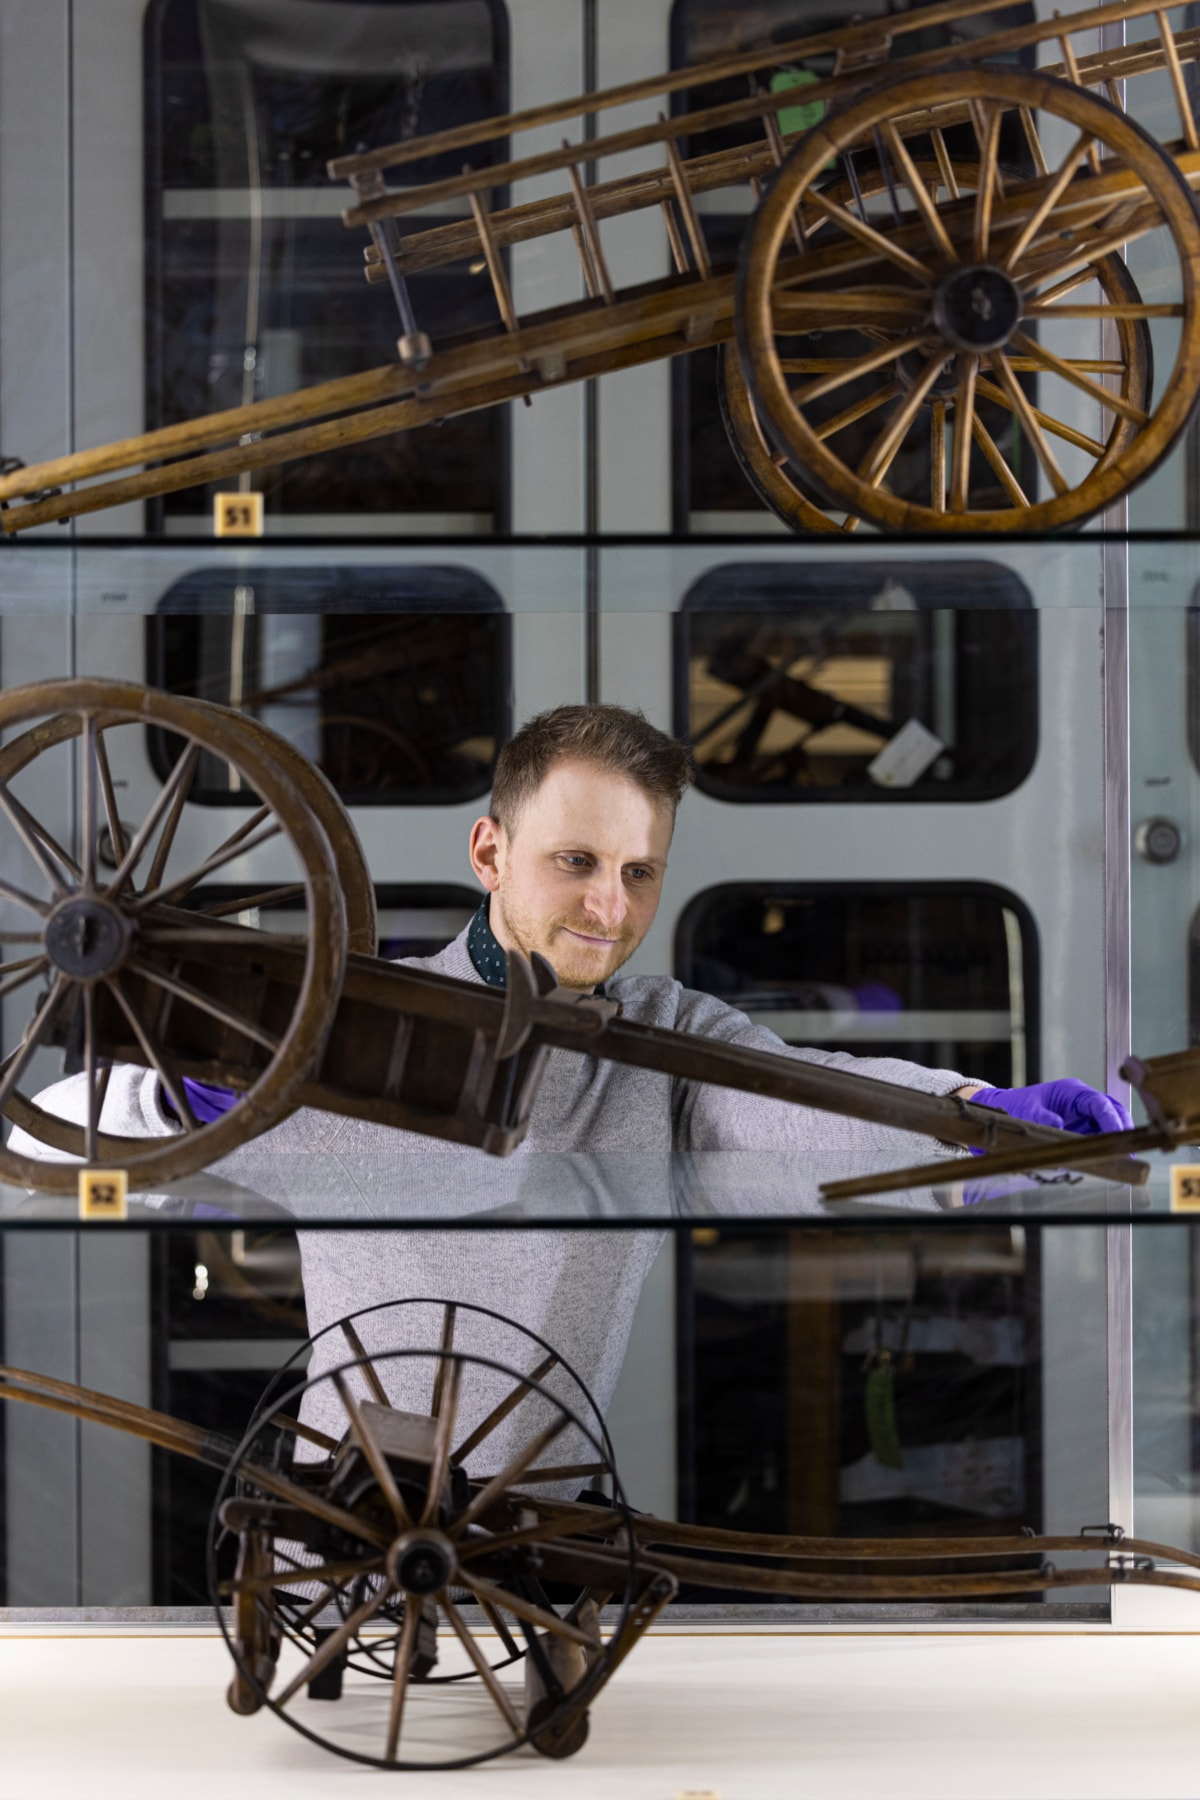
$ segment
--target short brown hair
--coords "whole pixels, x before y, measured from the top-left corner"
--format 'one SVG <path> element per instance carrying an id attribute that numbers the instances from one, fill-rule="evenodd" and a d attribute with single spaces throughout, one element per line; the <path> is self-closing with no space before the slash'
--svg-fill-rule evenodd
<path id="1" fill-rule="evenodd" d="M 649 723 L 641 712 L 610 704 L 567 704 L 538 714 L 523 725 L 497 756 L 490 815 L 511 834 L 520 812 L 556 764 L 575 758 L 627 778 L 655 801 L 675 811 L 693 776 L 687 747 Z"/>

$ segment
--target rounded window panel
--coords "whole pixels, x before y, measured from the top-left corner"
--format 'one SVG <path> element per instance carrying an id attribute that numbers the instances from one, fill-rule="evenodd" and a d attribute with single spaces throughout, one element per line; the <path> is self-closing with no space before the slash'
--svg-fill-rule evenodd
<path id="1" fill-rule="evenodd" d="M 1037 752 L 1037 615 L 1023 582 L 1000 565 L 960 562 L 896 564 L 838 562 L 727 564 L 709 571 L 687 594 L 675 619 L 674 728 L 693 747 L 699 791 L 730 802 L 781 801 L 879 803 L 992 800 L 1012 791 L 1030 774 Z"/>

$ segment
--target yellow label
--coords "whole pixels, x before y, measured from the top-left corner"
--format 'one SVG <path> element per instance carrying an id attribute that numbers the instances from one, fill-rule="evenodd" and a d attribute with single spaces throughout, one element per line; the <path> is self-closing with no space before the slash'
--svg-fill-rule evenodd
<path id="1" fill-rule="evenodd" d="M 1200 1212 L 1200 1165 L 1180 1165 L 1171 1166 L 1170 1208 L 1171 1212 Z"/>
<path id="2" fill-rule="evenodd" d="M 214 536 L 219 537 L 261 537 L 264 533 L 264 497 L 260 491 L 243 492 L 219 492 L 214 497 Z"/>
<path id="3" fill-rule="evenodd" d="M 127 1174 L 125 1170 L 84 1169 L 79 1172 L 79 1215 L 82 1220 L 125 1220 L 127 1216 Z"/>

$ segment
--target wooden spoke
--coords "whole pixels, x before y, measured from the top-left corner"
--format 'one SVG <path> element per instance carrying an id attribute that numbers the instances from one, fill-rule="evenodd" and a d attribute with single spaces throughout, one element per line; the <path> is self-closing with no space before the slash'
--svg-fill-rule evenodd
<path id="1" fill-rule="evenodd" d="M 277 1411 L 270 1416 L 270 1423 L 299 1437 L 330 1453 L 334 1452 L 338 1447 L 338 1440 L 299 1420 Z"/>
<path id="2" fill-rule="evenodd" d="M 874 394 L 866 397 L 814 429 L 818 438 L 825 440 L 834 436 L 841 431 L 900 395 L 902 390 L 898 383 L 893 382 L 882 387 Z"/>
<path id="3" fill-rule="evenodd" d="M 945 349 L 930 357 L 918 379 L 877 438 L 858 469 L 859 476 L 874 486 L 880 481 L 886 468 L 893 461 L 924 402 L 927 395 L 944 368 L 952 361 L 954 352 Z"/>
<path id="4" fill-rule="evenodd" d="M 408 1686 L 420 1617 L 420 1607 L 412 1597 L 406 1597 L 402 1627 L 397 1647 L 393 1673 L 385 1754 L 385 1760 L 390 1763 L 396 1762 Z"/>
<path id="5" fill-rule="evenodd" d="M 436 1519 L 450 1463 L 451 1447 L 458 1409 L 462 1376 L 462 1363 L 458 1357 L 450 1358 L 451 1365 L 441 1397 L 441 1410 L 438 1416 L 427 1491 L 420 1523 L 425 1526 Z"/>
<path id="6" fill-rule="evenodd" d="M 0 1083 L 0 1112 L 16 1089 L 17 1084 L 30 1059 L 43 1040 L 70 988 L 66 975 L 59 974 L 50 990 L 43 998 L 27 1027 L 21 1043 L 8 1059 Z"/>
<path id="7" fill-rule="evenodd" d="M 931 411 L 931 505 L 936 512 L 944 512 L 946 508 L 946 404 L 944 400 L 934 400 Z"/>
<path id="8" fill-rule="evenodd" d="M 1095 141 L 1091 132 L 1082 131 L 1031 214 L 1003 255 L 1002 266 L 1010 271 L 1031 243 L 1074 177 L 1079 166 Z"/>
<path id="9" fill-rule="evenodd" d="M 774 310 L 777 334 L 782 335 L 813 328 L 814 323 L 832 322 L 840 326 L 868 321 L 887 325 L 911 321 L 921 315 L 922 298 L 919 294 L 863 289 L 849 294 L 805 293 L 783 292 L 778 295 Z"/>
<path id="10" fill-rule="evenodd" d="M 128 966 L 131 972 L 226 1025 L 231 1030 L 273 1053 L 279 1048 L 279 1039 L 252 1022 L 235 1013 L 183 979 L 139 958 L 134 957 L 129 960 Z"/>
<path id="11" fill-rule="evenodd" d="M 459 1572 L 463 1582 L 481 1601 L 485 1600 L 494 1607 L 502 1608 L 536 1626 L 588 1650 L 600 1648 L 599 1638 L 585 1632 L 568 1621 L 512 1592 L 511 1587 L 500 1588 L 478 1576 L 460 1568 Z"/>
<path id="12" fill-rule="evenodd" d="M 275 1700 L 275 1705 L 282 1709 L 301 1688 L 306 1686 L 342 1653 L 361 1629 L 396 1591 L 390 1584 L 386 1583 L 379 1591 L 354 1610 L 337 1630 L 319 1646 L 300 1671 Z"/>
<path id="13" fill-rule="evenodd" d="M 1127 245 L 1156 228 L 1162 222 L 1156 214 L 1153 218 L 1144 217 L 1122 224 L 1119 228 L 1099 237 L 1084 241 L 1056 261 L 1015 271 L 1016 276 L 1027 293 L 1047 281 L 1054 282 L 1058 278 L 1087 265 L 1093 265 L 1105 256 L 1114 252 L 1121 252 Z"/>
<path id="14" fill-rule="evenodd" d="M 998 107 L 985 110 L 985 121 L 980 141 L 981 162 L 974 217 L 973 236 L 973 253 L 976 261 L 984 262 L 988 255 L 993 204 L 999 182 L 998 159 L 1000 128 L 1002 115 Z M 976 131 L 979 136 L 979 125 L 976 120 Z"/>
<path id="15" fill-rule="evenodd" d="M 1098 319 L 1105 320 L 1165 318 L 1184 317 L 1186 308 L 1179 303 L 1139 303 L 1135 302 L 1057 305 L 1047 306 L 1039 301 L 1026 307 L 1024 316 L 1031 317 Z"/>
<path id="16" fill-rule="evenodd" d="M 550 1353 L 535 1369 L 527 1380 L 519 1384 L 504 1400 L 500 1402 L 458 1447 L 453 1454 L 453 1462 L 462 1465 L 469 1455 L 506 1419 L 533 1389 L 532 1384 L 542 1382 L 558 1364 L 557 1354 Z"/>
<path id="17" fill-rule="evenodd" d="M 256 1594 L 270 1592 L 273 1588 L 313 1583 L 324 1583 L 327 1592 L 321 1597 L 321 1608 L 341 1588 L 359 1577 L 383 1573 L 385 1565 L 382 1556 L 369 1559 L 307 1566 L 299 1563 L 290 1570 L 276 1568 L 261 1576 L 255 1577 L 232 1578 L 220 1584 L 219 1592 L 225 1595 L 240 1593 Z"/>
<path id="18" fill-rule="evenodd" d="M 112 775 L 102 730 L 98 729 L 96 737 L 96 755 L 102 798 L 114 857 L 119 864 L 125 853 L 124 832 L 120 821 Z"/>
<path id="19" fill-rule="evenodd" d="M 11 883 L 0 879 L 0 897 L 44 917 L 51 910 L 47 904 Z M 16 941 L 12 935 L 6 935 L 4 941 L 9 942 Z M 41 941 L 33 938 L 23 938 L 19 941 Z"/>
<path id="20" fill-rule="evenodd" d="M 353 1355 L 361 1364 L 361 1372 L 377 1403 L 394 1410 L 388 1395 L 368 1353 L 365 1348 L 353 1324 L 346 1318 L 340 1321 L 340 1328 Z"/>
<path id="21" fill-rule="evenodd" d="M 978 371 L 978 358 L 964 355 L 959 361 L 954 423 L 954 434 L 951 477 L 950 510 L 956 513 L 967 512 L 969 503 L 969 485 L 972 424 L 975 413 L 975 393 Z"/>
<path id="22" fill-rule="evenodd" d="M 891 120 L 885 120 L 882 127 L 883 134 L 904 183 L 912 196 L 936 246 L 949 263 L 957 263 L 960 259 L 939 212 L 915 166 L 904 142 Z"/>
<path id="23" fill-rule="evenodd" d="M 1044 306 L 1069 292 L 1077 290 L 1080 286 L 1098 281 L 1097 269 L 1089 265 L 1064 278 L 1034 300 L 1030 301 L 1030 305 Z"/>
<path id="24" fill-rule="evenodd" d="M 1023 130 L 1037 174 L 1044 176 L 1049 174 L 1049 168 L 1030 107 L 1022 106 L 1018 109 Z"/>
<path id="25" fill-rule="evenodd" d="M 235 835 L 223 847 L 186 875 L 155 891 L 144 891 L 129 909 L 135 913 L 140 913 L 150 906 L 174 900 L 240 855 L 245 855 L 281 834 L 281 824 L 275 823 L 255 837 L 246 840 L 244 832 Z"/>
<path id="26" fill-rule="evenodd" d="M 107 897 L 113 897 L 130 881 L 134 870 L 159 824 L 171 807 L 177 792 L 188 789 L 201 753 L 201 746 L 193 741 L 181 756 L 157 795 L 143 822 L 135 833 L 105 891 Z"/>
<path id="27" fill-rule="evenodd" d="M 85 1158 L 88 1163 L 96 1163 L 100 1112 L 97 1078 L 97 1063 L 95 1017 L 95 992 L 92 984 L 86 984 L 82 991 L 84 1018 L 84 1066 L 87 1101 L 85 1128 Z"/>
<path id="28" fill-rule="evenodd" d="M 1028 507 L 1029 501 L 995 443 L 976 412 L 972 420 L 972 432 L 987 461 L 1014 505 L 1018 507 Z M 987 384 L 980 383 L 978 391 L 982 394 Z"/>
<path id="29" fill-rule="evenodd" d="M 157 1074 L 185 1131 L 198 1131 L 200 1127 L 181 1082 L 167 1062 L 156 1040 L 130 1003 L 124 992 L 118 974 L 108 977 L 107 985 L 117 1001 L 129 1024 L 149 1065 Z"/>
<path id="30" fill-rule="evenodd" d="M 1042 467 L 1058 495 L 1067 493 L 1069 486 L 1052 452 L 1030 401 L 1020 386 L 1003 353 L 994 352 L 989 355 L 990 365 L 996 374 L 1003 389 L 1009 397 Z"/>
<path id="31" fill-rule="evenodd" d="M 451 1351 L 453 1347 L 456 1313 L 457 1309 L 454 1303 L 448 1303 L 444 1310 L 439 1356 L 435 1373 L 431 1409 L 431 1415 L 436 1419 L 440 1417 L 443 1396 Z"/>
<path id="32" fill-rule="evenodd" d="M 577 1503 L 568 1503 L 560 1517 L 548 1510 L 537 1524 L 468 1540 L 458 1553 L 460 1568 L 470 1561 L 530 1544 L 549 1542 L 563 1536 L 579 1537 L 591 1534 L 601 1535 L 626 1523 L 626 1516 L 616 1509 L 586 1506 L 586 1519 L 579 1516 L 585 1509 Z M 550 1509 L 555 1503 L 532 1497 L 533 1506 Z"/>
<path id="33" fill-rule="evenodd" d="M 960 190 L 954 165 L 947 148 L 941 128 L 934 128 L 930 135 L 941 179 L 941 185 L 944 186 L 950 199 L 956 200 L 960 199 Z"/>
<path id="34" fill-rule="evenodd" d="M 81 858 L 80 881 L 85 890 L 95 886 L 96 844 L 98 825 L 97 787 L 97 720 L 95 714 L 88 712 L 83 715 L 83 728 L 81 734 Z"/>
<path id="35" fill-rule="evenodd" d="M 482 1610 L 500 1639 L 508 1656 L 515 1659 L 523 1653 L 509 1630 L 500 1612 L 487 1601 L 476 1596 Z"/>
<path id="36" fill-rule="evenodd" d="M 1011 341 L 1046 369 L 1060 376 L 1109 410 L 1116 412 L 1143 427 L 1149 422 L 1149 415 L 1113 389 L 1106 388 L 1078 369 L 1074 364 L 1050 351 L 1024 332 L 1018 331 Z"/>
<path id="37" fill-rule="evenodd" d="M 146 891 L 155 890 L 161 885 L 188 798 L 190 787 L 188 782 L 177 788 L 160 832 L 151 863 L 143 884 Z"/>
<path id="38" fill-rule="evenodd" d="M 496 1706 L 516 1737 L 522 1737 L 522 1726 L 513 1706 L 446 1590 L 442 1589 L 438 1596 L 438 1602 L 476 1669 Z M 505 1594 L 504 1603 L 509 1605 L 509 1597 Z"/>
<path id="39" fill-rule="evenodd" d="M 542 1430 L 521 1450 L 499 1474 L 491 1478 L 474 1496 L 467 1508 L 454 1523 L 453 1535 L 459 1537 L 488 1510 L 494 1502 L 506 1489 L 516 1486 L 525 1472 L 561 1433 L 569 1422 L 564 1414 Z"/>
<path id="40" fill-rule="evenodd" d="M 791 396 L 794 406 L 803 406 L 847 383 L 897 360 L 909 351 L 927 347 L 932 341 L 927 333 L 919 332 L 896 340 L 862 357 L 851 359 L 843 365 L 841 372 L 832 372 L 794 391 Z"/>
<path id="41" fill-rule="evenodd" d="M 807 196 L 809 202 L 829 220 L 840 225 L 847 233 L 867 245 L 928 287 L 930 280 L 929 271 L 918 259 L 841 205 L 831 200 L 814 187 Z"/>
<path id="42" fill-rule="evenodd" d="M 349 1419 L 351 1433 L 365 1456 L 392 1513 L 398 1531 L 403 1532 L 411 1529 L 412 1522 L 385 1456 L 374 1438 L 342 1371 L 334 1371 L 333 1382 Z"/>
<path id="43" fill-rule="evenodd" d="M 1050 415 L 1040 408 L 1032 408 L 1033 412 L 1039 424 L 1047 431 L 1098 459 L 1106 453 L 1105 445 Z M 1010 411 L 1015 411 L 1010 398 L 1002 389 L 987 381 L 980 380 L 977 393 Z"/>
<path id="44" fill-rule="evenodd" d="M 49 959 L 44 955 L 36 955 L 15 963 L 0 965 L 0 1000 L 16 991 L 49 967 Z"/>
<path id="45" fill-rule="evenodd" d="M 548 1468 L 540 1468 L 527 1471 L 522 1478 L 525 1485 L 557 1483 L 606 1473 L 607 1465 L 603 1462 L 594 1461 Z"/>
<path id="46" fill-rule="evenodd" d="M 47 830 L 9 790 L 7 783 L 0 781 L 0 809 L 50 885 L 56 897 L 61 898 L 67 891 L 59 869 L 52 857 L 78 878 L 78 866 Z"/>
<path id="47" fill-rule="evenodd" d="M 303 882 L 293 882 L 256 893 L 246 897 L 214 903 L 197 909 L 200 917 L 219 918 L 246 911 L 261 909 L 303 895 L 305 891 Z"/>

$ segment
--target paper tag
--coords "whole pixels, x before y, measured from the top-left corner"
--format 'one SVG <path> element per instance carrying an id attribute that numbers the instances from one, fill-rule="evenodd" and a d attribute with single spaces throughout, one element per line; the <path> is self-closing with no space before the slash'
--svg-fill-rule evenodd
<path id="1" fill-rule="evenodd" d="M 127 1216 L 127 1174 L 125 1170 L 82 1169 L 78 1176 L 79 1216 L 81 1220 L 125 1220 Z"/>
<path id="2" fill-rule="evenodd" d="M 1200 1212 L 1200 1165 L 1186 1165 L 1180 1164 L 1171 1166 L 1170 1207 L 1171 1212 Z"/>
<path id="3" fill-rule="evenodd" d="M 910 719 L 876 756 L 867 767 L 867 772 L 873 781 L 882 786 L 904 788 L 912 786 L 946 748 L 941 740 L 916 719 Z"/>
<path id="4" fill-rule="evenodd" d="M 213 528 L 215 537 L 261 537 L 264 533 L 264 497 L 261 491 L 219 492 L 213 498 Z"/>

